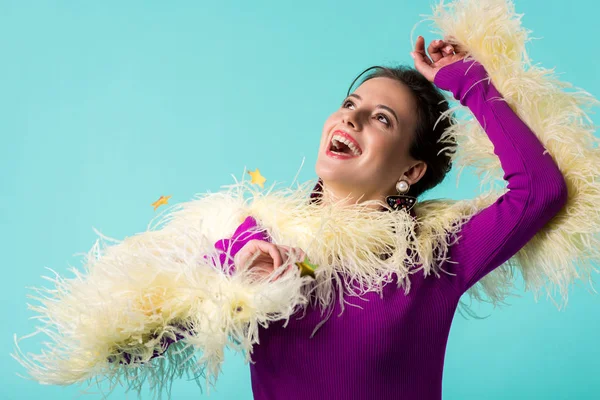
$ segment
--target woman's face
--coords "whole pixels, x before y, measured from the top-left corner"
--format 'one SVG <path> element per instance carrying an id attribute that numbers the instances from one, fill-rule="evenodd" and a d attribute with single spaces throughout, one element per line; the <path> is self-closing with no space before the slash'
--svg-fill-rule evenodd
<path id="1" fill-rule="evenodd" d="M 316 173 L 322 179 L 325 186 L 344 195 L 351 194 L 354 198 L 364 195 L 363 200 L 373 199 L 393 193 L 397 181 L 404 175 L 409 184 L 415 183 L 425 172 L 425 163 L 414 160 L 409 156 L 409 148 L 414 136 L 416 124 L 416 103 L 408 87 L 393 79 L 381 77 L 367 80 L 343 101 L 339 109 L 329 116 L 324 125 L 316 166 Z"/>

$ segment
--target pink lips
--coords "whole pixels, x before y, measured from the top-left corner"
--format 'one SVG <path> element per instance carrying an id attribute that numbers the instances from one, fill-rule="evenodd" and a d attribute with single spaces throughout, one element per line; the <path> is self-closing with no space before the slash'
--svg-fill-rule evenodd
<path id="1" fill-rule="evenodd" d="M 350 159 L 358 157 L 352 154 L 344 154 L 334 153 L 330 150 L 330 146 L 328 146 L 326 151 L 326 155 L 332 158 L 341 159 Z M 362 150 L 354 138 L 347 133 L 343 131 L 339 130 L 337 130 L 332 133 L 335 135 L 337 134 L 342 136 L 348 140 L 362 153 Z"/>
<path id="2" fill-rule="evenodd" d="M 338 134 L 349 140 L 362 154 L 362 149 L 354 138 L 346 132 L 341 130 L 335 130 L 333 133 L 333 135 Z"/>

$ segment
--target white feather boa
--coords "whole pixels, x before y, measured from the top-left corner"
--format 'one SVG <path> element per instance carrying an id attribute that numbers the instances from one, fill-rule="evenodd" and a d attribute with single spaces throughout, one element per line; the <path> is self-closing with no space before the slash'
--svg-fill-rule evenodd
<path id="1" fill-rule="evenodd" d="M 384 213 L 367 208 L 367 204 L 343 207 L 314 205 L 307 201 L 313 185 L 309 183 L 296 188 L 257 191 L 244 182 L 169 209 L 165 217 L 141 234 L 110 244 L 102 236 L 90 252 L 83 272 L 75 270 L 73 279 L 53 278 L 54 288 L 38 290 L 40 305 L 31 307 L 40 314 L 41 325 L 36 331 L 51 338 L 40 355 L 23 354 L 17 345 L 16 357 L 36 380 L 48 384 L 70 384 L 100 377 L 139 390 L 145 381 L 158 393 L 168 388 L 174 377 L 204 375 L 210 383 L 217 377 L 226 347 L 242 351 L 249 359 L 260 325 L 267 326 L 272 321 L 286 319 L 307 305 L 310 297 L 324 310 L 332 305 L 336 288 L 345 294 L 359 296 L 368 291 L 379 291 L 396 273 L 399 285 L 410 291 L 410 273 L 439 274 L 438 268 L 462 223 L 497 199 L 503 192 L 495 187 L 503 175 L 498 158 L 493 157 L 492 144 L 474 118 L 462 119 L 445 134 L 456 137 L 459 151 L 454 165 L 474 167 L 490 190 L 472 201 L 435 200 L 420 202 L 416 207 L 416 220 L 404 212 Z M 458 0 L 449 4 L 439 3 L 432 18 L 443 36 L 450 35 L 486 68 L 496 86 L 519 116 L 534 130 L 565 176 L 570 194 L 566 207 L 513 258 L 484 278 L 468 292 L 477 299 L 498 302 L 511 292 L 515 269 L 519 269 L 528 288 L 538 294 L 544 287 L 549 295 L 557 288 L 566 302 L 569 287 L 575 279 L 590 280 L 600 255 L 598 232 L 600 228 L 600 187 L 595 181 L 600 175 L 600 154 L 586 110 L 597 102 L 584 91 L 566 91 L 569 86 L 556 80 L 549 71 L 531 65 L 525 51 L 527 35 L 509 0 Z M 219 260 L 213 244 L 218 240 L 229 237 L 245 217 L 254 216 L 276 243 L 300 247 L 318 267 L 315 284 L 295 273 L 259 278 L 241 267 L 233 271 L 213 266 Z M 392 253 L 387 259 L 378 256 L 383 253 Z M 178 339 L 165 351 L 166 343 Z"/>

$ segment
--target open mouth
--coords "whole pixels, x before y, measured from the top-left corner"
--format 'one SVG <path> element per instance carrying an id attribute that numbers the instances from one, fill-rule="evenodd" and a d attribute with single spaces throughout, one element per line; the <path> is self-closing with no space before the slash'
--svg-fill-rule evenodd
<path id="1" fill-rule="evenodd" d="M 347 157 L 357 157 L 361 155 L 362 151 L 353 143 L 348 139 L 341 135 L 336 134 L 332 137 L 329 148 L 329 152 L 335 155 Z"/>

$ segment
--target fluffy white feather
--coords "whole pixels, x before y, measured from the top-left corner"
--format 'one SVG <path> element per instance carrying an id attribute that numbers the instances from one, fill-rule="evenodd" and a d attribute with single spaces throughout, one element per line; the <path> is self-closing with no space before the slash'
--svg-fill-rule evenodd
<path id="1" fill-rule="evenodd" d="M 489 274 L 470 290 L 469 294 L 480 301 L 487 298 L 496 303 L 503 300 L 512 286 L 516 270 L 520 271 L 528 290 L 532 290 L 537 299 L 543 291 L 560 307 L 566 305 L 569 288 L 576 278 L 592 284 L 592 273 L 598 272 L 597 264 L 600 259 L 600 214 L 597 210 L 600 199 L 600 153 L 593 123 L 587 114 L 599 102 L 588 93 L 558 80 L 553 71 L 532 64 L 526 50 L 529 32 L 521 26 L 521 15 L 516 13 L 513 2 L 509 0 L 457 0 L 449 3 L 442 1 L 436 6 L 430 19 L 440 35 L 454 38 L 453 42 L 465 48 L 470 56 L 485 66 L 493 82 L 510 106 L 533 131 L 556 162 L 567 182 L 569 195 L 567 205 L 506 264 Z M 482 178 L 481 189 L 489 187 L 488 196 L 498 198 L 503 192 L 498 189 L 503 173 L 498 158 L 493 155 L 491 142 L 475 118 L 464 118 L 445 134 L 455 136 L 458 146 L 455 163 L 460 170 L 466 166 L 474 168 L 474 172 Z"/>

